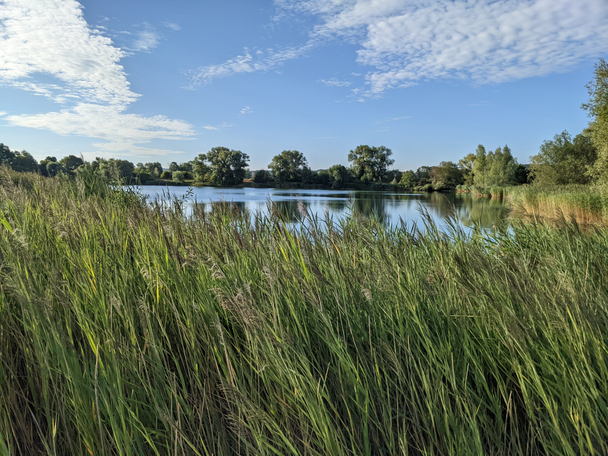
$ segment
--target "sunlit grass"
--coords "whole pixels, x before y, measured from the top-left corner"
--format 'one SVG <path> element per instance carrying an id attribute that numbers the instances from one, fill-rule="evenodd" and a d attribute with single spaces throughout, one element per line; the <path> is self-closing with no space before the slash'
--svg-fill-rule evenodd
<path id="1" fill-rule="evenodd" d="M 509 187 L 505 192 L 510 202 L 516 210 L 531 217 L 538 217 L 553 221 L 562 219 L 573 220 L 582 225 L 591 224 L 599 224 L 606 225 L 608 221 L 608 188 L 601 186 L 590 186 L 576 185 L 560 186 L 545 188 L 526 185 L 517 187 Z"/>
<path id="2" fill-rule="evenodd" d="M 427 217 L 425 229 L 388 227 L 378 221 L 357 216 L 338 222 L 311 219 L 299 228 L 288 228 L 280 214 L 243 214 L 219 203 L 210 214 L 198 209 L 187 219 L 178 199 L 168 207 L 149 206 L 136 194 L 114 190 L 89 175 L 74 181 L 2 172 L 0 187 L 0 450 L 14 454 L 101 455 L 161 454 L 409 455 L 608 454 L 607 281 L 608 229 L 583 233 L 570 223 L 556 229 L 539 224 L 516 225 L 509 229 L 466 234 L 453 221 L 449 232 L 440 232 Z"/>

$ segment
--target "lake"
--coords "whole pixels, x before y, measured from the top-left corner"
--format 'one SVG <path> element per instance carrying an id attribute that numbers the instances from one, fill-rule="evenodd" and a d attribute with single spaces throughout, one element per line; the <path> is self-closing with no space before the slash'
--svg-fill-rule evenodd
<path id="1" fill-rule="evenodd" d="M 453 207 L 462 226 L 471 227 L 476 223 L 482 227 L 487 228 L 508 217 L 509 209 L 502 201 L 474 197 L 468 194 L 450 193 L 411 193 L 334 190 L 303 189 L 241 188 L 189 187 L 171 186 L 139 186 L 138 190 L 152 201 L 156 199 L 165 201 L 171 198 L 186 199 L 189 211 L 196 204 L 203 204 L 206 211 L 210 211 L 212 202 L 225 202 L 242 210 L 267 212 L 270 200 L 291 221 L 297 221 L 299 200 L 310 214 L 316 214 L 323 219 L 328 213 L 335 218 L 346 217 L 353 211 L 366 215 L 376 215 L 390 224 L 397 224 L 402 220 L 409 224 L 416 223 L 422 225 L 421 210 L 426 210 L 437 223 L 442 227 L 444 218 Z"/>

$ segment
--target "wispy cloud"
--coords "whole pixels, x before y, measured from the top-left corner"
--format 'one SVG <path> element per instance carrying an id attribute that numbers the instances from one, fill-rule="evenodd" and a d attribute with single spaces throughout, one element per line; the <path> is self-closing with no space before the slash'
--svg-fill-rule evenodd
<path id="1" fill-rule="evenodd" d="M 329 79 L 320 79 L 318 82 L 331 87 L 347 87 L 353 84 L 349 81 L 342 81 L 335 78 L 331 78 Z"/>
<path id="2" fill-rule="evenodd" d="M 136 32 L 136 38 L 133 44 L 133 50 L 137 51 L 148 52 L 153 49 L 157 47 L 160 41 L 160 36 L 154 28 L 147 23 L 143 23 L 143 29 Z"/>
<path id="3" fill-rule="evenodd" d="M 181 26 L 176 23 L 170 22 L 165 22 L 162 24 L 166 27 L 171 29 L 175 31 L 179 31 L 181 30 Z"/>
<path id="4" fill-rule="evenodd" d="M 192 87 L 210 83 L 214 79 L 229 76 L 235 74 L 242 73 L 265 72 L 273 69 L 283 64 L 287 61 L 295 59 L 303 56 L 314 47 L 314 43 L 310 42 L 300 47 L 294 47 L 279 51 L 271 49 L 264 51 L 257 50 L 254 55 L 246 47 L 243 54 L 228 60 L 223 63 L 219 64 L 204 66 L 197 69 L 187 72 Z"/>
<path id="5" fill-rule="evenodd" d="M 8 113 L 4 111 L 0 111 L 0 117 L 3 116 L 4 116 Z"/>
<path id="6" fill-rule="evenodd" d="M 240 114 L 241 115 L 252 113 L 253 113 L 253 109 L 249 106 L 245 106 L 245 107 L 241 109 Z"/>
<path id="7" fill-rule="evenodd" d="M 414 116 L 400 116 L 402 117 L 397 117 L 383 120 L 379 120 L 373 123 L 375 124 L 379 124 L 389 122 L 393 122 L 411 118 Z"/>
<path id="8" fill-rule="evenodd" d="M 168 119 L 162 116 L 149 117 L 125 113 L 130 105 L 136 101 L 139 95 L 131 91 L 124 69 L 119 62 L 126 54 L 112 44 L 111 39 L 90 28 L 84 19 L 81 6 L 76 0 L 49 0 L 42 2 L 31 0 L 5 0 L 0 6 L 0 84 L 19 88 L 48 98 L 62 105 L 61 111 L 29 115 L 12 115 L 5 118 L 9 124 L 32 128 L 49 130 L 62 135 L 77 135 L 100 139 L 108 142 L 95 144 L 99 149 L 144 154 L 166 152 L 141 146 L 155 139 L 188 139 L 194 135 L 194 129 L 185 121 Z M 37 80 L 39 74 L 54 76 L 58 83 L 43 83 Z"/>
<path id="9" fill-rule="evenodd" d="M 215 126 L 211 125 L 207 125 L 202 127 L 203 129 L 213 131 L 221 130 L 222 129 L 232 127 L 232 124 L 228 124 L 224 122 L 220 125 Z"/>
<path id="10" fill-rule="evenodd" d="M 497 83 L 567 71 L 583 59 L 595 58 L 605 52 L 605 45 L 608 40 L 608 2 L 603 0 L 469 0 L 274 0 L 278 10 L 275 20 L 286 21 L 306 13 L 317 18 L 318 22 L 310 33 L 309 41 L 301 48 L 292 48 L 286 57 L 276 54 L 257 60 L 248 52 L 220 64 L 200 68 L 192 76 L 193 84 L 208 83 L 215 78 L 243 72 L 265 71 L 290 59 L 297 58 L 316 47 L 336 38 L 359 46 L 357 62 L 373 69 L 365 75 L 367 88 L 361 94 L 366 97 L 378 97 L 387 89 L 410 86 L 421 80 L 453 78 L 473 80 L 477 83 Z M 331 79 L 319 81 L 331 86 L 348 86 L 340 81 Z"/>
<path id="11" fill-rule="evenodd" d="M 490 0 L 382 0 L 274 0 L 278 7 L 286 11 L 311 14 L 319 18 L 319 23 L 311 33 L 312 37 L 344 37 L 360 44 L 357 61 L 361 64 L 375 68 L 365 76 L 369 87 L 366 96 L 372 96 L 391 88 L 406 86 L 423 79 L 468 78 L 480 83 L 496 83 L 566 71 L 583 59 L 594 58 L 604 53 L 608 39 L 608 3 L 604 0 Z"/>

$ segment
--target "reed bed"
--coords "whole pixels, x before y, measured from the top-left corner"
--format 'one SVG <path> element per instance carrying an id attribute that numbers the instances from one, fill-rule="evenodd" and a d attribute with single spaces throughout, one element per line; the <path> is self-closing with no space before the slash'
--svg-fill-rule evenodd
<path id="1" fill-rule="evenodd" d="M 524 186 L 505 188 L 505 195 L 518 212 L 532 218 L 538 217 L 553 221 L 564 219 L 574 220 L 581 225 L 608 225 L 608 189 L 604 186 L 588 186 L 578 185 L 558 186 L 545 188 L 526 185 Z"/>
<path id="2" fill-rule="evenodd" d="M 354 216 L 344 221 L 320 220 L 302 211 L 308 223 L 290 228 L 279 214 L 243 214 L 218 203 L 210 214 L 199 210 L 185 218 L 182 200 L 165 206 L 150 204 L 134 193 L 113 188 L 89 175 L 74 180 L 12 174 L 0 172 L 0 453 L 35 455 L 550 455 L 608 454 L 607 279 L 608 229 L 582 233 L 574 223 L 554 228 L 538 223 L 467 234 L 453 220 L 447 233 L 439 231 L 429 218 L 421 228 L 388 227 L 376 220 Z"/>

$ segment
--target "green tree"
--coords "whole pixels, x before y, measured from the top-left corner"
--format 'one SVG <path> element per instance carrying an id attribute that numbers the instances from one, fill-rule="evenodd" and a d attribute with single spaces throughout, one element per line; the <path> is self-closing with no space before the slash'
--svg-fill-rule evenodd
<path id="1" fill-rule="evenodd" d="M 253 181 L 256 183 L 265 184 L 271 181 L 272 177 L 269 171 L 265 170 L 258 170 L 260 171 L 256 171 L 253 177 Z"/>
<path id="2" fill-rule="evenodd" d="M 25 151 L 19 152 L 15 152 L 12 160 L 9 165 L 16 171 L 21 172 L 39 172 L 38 163 L 35 159 L 31 154 L 24 150 Z"/>
<path id="3" fill-rule="evenodd" d="M 179 171 L 174 171 L 172 174 L 172 180 L 177 183 L 183 183 L 185 180 L 185 172 L 183 171 L 181 171 L 177 170 Z"/>
<path id="4" fill-rule="evenodd" d="M 307 161 L 303 154 L 296 150 L 284 150 L 279 154 L 274 156 L 269 166 L 274 179 L 277 183 L 292 182 L 302 182 L 304 171 L 308 168 Z"/>
<path id="5" fill-rule="evenodd" d="M 415 173 L 411 170 L 406 170 L 408 171 L 403 172 L 401 176 L 401 178 L 398 185 L 404 188 L 410 189 L 414 188 L 417 184 L 418 180 Z"/>
<path id="6" fill-rule="evenodd" d="M 147 171 L 149 173 L 155 178 L 159 178 L 163 171 L 163 169 L 162 165 L 158 162 L 149 162 L 144 165 L 143 165 Z M 139 169 L 139 164 L 138 167 Z"/>
<path id="7" fill-rule="evenodd" d="M 474 184 L 474 175 L 473 168 L 476 155 L 472 153 L 466 154 L 466 156 L 459 160 L 458 165 L 463 174 L 464 185 L 471 186 Z"/>
<path id="8" fill-rule="evenodd" d="M 53 177 L 62 172 L 66 173 L 66 171 L 60 163 L 56 162 L 48 162 L 46 166 L 46 171 L 48 176 Z"/>
<path id="9" fill-rule="evenodd" d="M 486 188 L 486 179 L 488 164 L 487 156 L 485 148 L 483 145 L 478 145 L 475 156 L 475 159 L 473 163 L 473 181 L 475 186 L 482 188 Z"/>
<path id="10" fill-rule="evenodd" d="M 10 166 L 13 159 L 15 155 L 10 149 L 10 148 L 2 143 L 0 143 L 0 165 L 3 165 Z"/>
<path id="11" fill-rule="evenodd" d="M 43 176 L 48 177 L 49 175 L 47 168 L 48 163 L 52 162 L 57 163 L 57 158 L 53 156 L 47 156 L 46 158 L 40 161 L 38 165 L 39 169 L 39 173 Z"/>
<path id="12" fill-rule="evenodd" d="M 199 154 L 193 161 L 193 168 L 194 178 L 197 183 L 209 183 L 211 176 L 211 169 L 207 163 L 207 158 L 206 154 Z"/>
<path id="13" fill-rule="evenodd" d="M 338 189 L 342 188 L 348 184 L 350 180 L 351 176 L 349 171 L 344 165 L 339 164 L 331 166 L 328 170 L 329 178 L 332 188 Z"/>
<path id="14" fill-rule="evenodd" d="M 525 184 L 530 182 L 530 170 L 529 165 L 518 164 L 515 172 L 514 181 L 515 185 L 520 185 Z"/>
<path id="15" fill-rule="evenodd" d="M 444 188 L 454 188 L 458 185 L 462 184 L 463 180 L 463 174 L 459 167 L 454 163 L 450 161 L 443 161 L 437 166 L 433 167 L 430 173 L 431 181 L 435 189 Z"/>
<path id="16" fill-rule="evenodd" d="M 172 171 L 164 170 L 160 177 L 160 178 L 166 180 L 171 180 L 173 177 L 173 172 L 175 172 L 178 170 Z"/>
<path id="17" fill-rule="evenodd" d="M 600 59 L 599 63 L 595 65 L 594 78 L 587 86 L 589 97 L 588 103 L 583 104 L 582 108 L 586 110 L 592 119 L 585 134 L 589 136 L 596 149 L 597 159 L 589 171 L 590 176 L 603 183 L 608 182 L 608 64 L 604 59 Z"/>
<path id="18" fill-rule="evenodd" d="M 190 160 L 189 162 L 184 162 L 178 165 L 178 163 L 174 161 L 170 163 L 169 167 L 169 171 L 173 172 L 176 171 L 192 172 L 193 170 L 193 164 Z"/>
<path id="19" fill-rule="evenodd" d="M 579 134 L 573 140 L 569 132 L 565 131 L 555 135 L 553 139 L 544 141 L 538 154 L 530 157 L 531 161 L 530 169 L 535 185 L 588 184 L 591 179 L 591 174 L 587 172 L 592 168 L 597 158 L 597 150 L 592 140 L 583 134 Z"/>
<path id="20" fill-rule="evenodd" d="M 433 167 L 425 166 L 420 166 L 416 171 L 415 175 L 419 185 L 423 185 L 429 183 L 430 179 L 430 172 L 432 168 Z"/>
<path id="21" fill-rule="evenodd" d="M 194 161 L 194 170 L 196 178 L 201 182 L 205 181 L 214 185 L 227 186 L 241 185 L 244 178 L 249 159 L 249 156 L 241 151 L 231 150 L 225 147 L 216 147 L 211 149 L 207 154 L 200 154 Z"/>
<path id="22" fill-rule="evenodd" d="M 517 162 L 512 155 L 509 148 L 506 144 L 502 150 L 499 146 L 493 153 L 491 152 L 487 155 L 486 178 L 486 187 L 501 186 L 506 186 L 514 183 L 515 173 L 518 165 Z"/>
<path id="23" fill-rule="evenodd" d="M 395 162 L 390 158 L 392 151 L 384 146 L 375 147 L 371 147 L 367 145 L 359 145 L 356 149 L 349 152 L 348 161 L 352 163 L 352 169 L 356 178 L 364 182 L 379 182 L 385 179 L 388 168 Z"/>
<path id="24" fill-rule="evenodd" d="M 68 155 L 60 160 L 59 162 L 63 167 L 69 174 L 73 174 L 76 169 L 80 166 L 84 164 L 84 160 L 81 158 L 74 155 Z"/>

